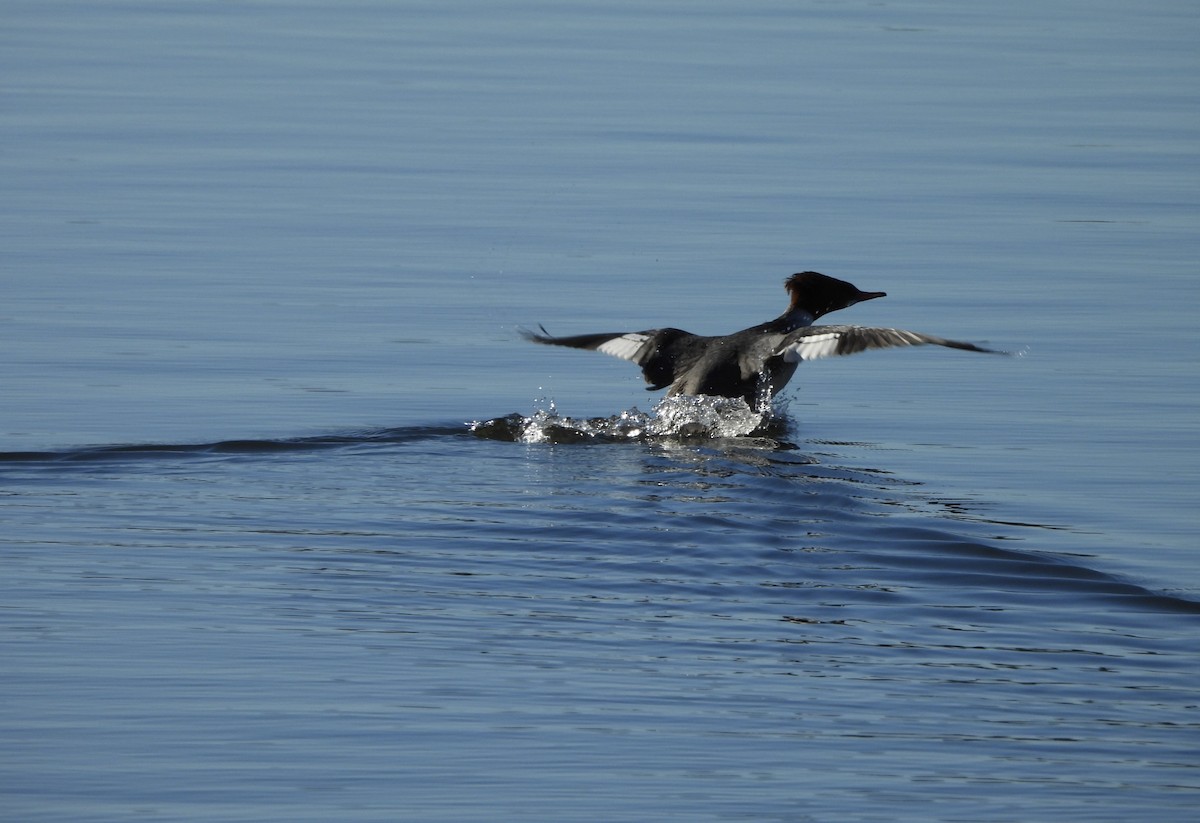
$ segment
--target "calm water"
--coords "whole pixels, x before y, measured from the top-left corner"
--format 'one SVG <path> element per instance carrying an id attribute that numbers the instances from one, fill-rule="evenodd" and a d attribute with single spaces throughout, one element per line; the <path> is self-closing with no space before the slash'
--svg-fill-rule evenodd
<path id="1" fill-rule="evenodd" d="M 1195 548 L 1200 494 L 1200 364 L 1197 360 L 1200 16 L 1189 3 L 1051 2 L 995 6 L 930 2 L 458 4 L 5 3 L 0 38 L 0 267 L 0 558 L 0 814 L 10 820 L 546 820 L 1191 820 L 1200 797 L 1200 569 Z M 604 356 L 525 345 L 514 328 L 543 322 L 555 333 L 675 326 L 718 334 L 777 315 L 786 274 L 811 267 L 890 294 L 839 317 L 1025 350 L 1017 359 L 941 351 L 888 352 L 805 365 L 767 438 L 572 438 L 570 421 L 654 408 L 635 368 Z"/>

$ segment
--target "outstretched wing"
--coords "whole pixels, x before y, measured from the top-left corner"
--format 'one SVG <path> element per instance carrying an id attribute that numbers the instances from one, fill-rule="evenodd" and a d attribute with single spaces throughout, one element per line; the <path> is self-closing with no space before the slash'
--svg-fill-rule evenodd
<path id="1" fill-rule="evenodd" d="M 868 350 L 925 345 L 935 345 L 976 352 L 1002 354 L 1008 353 L 982 347 L 971 343 L 950 340 L 927 334 L 899 329 L 830 325 L 805 327 L 791 333 L 780 343 L 776 351 L 787 362 L 798 362 L 835 356 L 849 355 Z"/>
<path id="2" fill-rule="evenodd" d="M 687 350 L 686 342 L 698 336 L 679 329 L 670 328 L 621 333 L 601 333 L 559 337 L 549 335 L 543 327 L 540 334 L 524 329 L 519 331 L 526 340 L 542 344 L 562 346 L 597 351 L 633 362 L 641 367 L 650 391 L 667 387 L 674 381 L 677 369 Z"/>

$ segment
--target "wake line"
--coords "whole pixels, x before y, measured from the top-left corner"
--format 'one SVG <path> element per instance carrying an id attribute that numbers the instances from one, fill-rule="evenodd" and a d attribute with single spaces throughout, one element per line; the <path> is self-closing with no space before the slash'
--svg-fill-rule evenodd
<path id="1" fill-rule="evenodd" d="M 233 439 L 206 443 L 122 444 L 74 447 L 63 449 L 0 452 L 0 464 L 58 464 L 229 455 L 262 455 L 398 443 L 446 436 L 467 437 L 514 442 L 538 443 L 672 439 L 686 440 L 744 436 L 753 434 L 780 433 L 783 418 L 771 418 L 751 411 L 740 399 L 701 397 L 665 397 L 650 414 L 634 409 L 610 417 L 582 420 L 559 415 L 554 408 L 528 416 L 515 413 L 498 418 L 447 425 L 409 426 L 290 438 Z"/>
<path id="2" fill-rule="evenodd" d="M 280 439 L 232 439 L 206 443 L 124 444 L 70 448 L 61 450 L 0 452 L 0 468 L 22 466 L 41 471 L 106 464 L 127 465 L 145 461 L 162 461 L 298 453 L 395 445 L 448 437 L 532 443 L 561 442 L 662 442 L 631 431 L 609 431 L 641 422 L 629 414 L 584 422 L 551 414 L 529 417 L 516 414 L 468 424 L 399 427 Z M 871 550 L 857 549 L 856 553 L 879 564 L 919 573 L 924 566 L 930 584 L 1037 593 L 1052 592 L 1115 598 L 1128 606 L 1200 616 L 1200 603 L 1181 593 L 1158 591 L 1062 558 L 1049 558 L 1037 552 L 1016 551 L 963 537 L 951 531 L 906 528 L 889 519 L 883 539 L 894 548 L 904 546 L 905 552 L 888 551 L 873 559 Z M 782 471 L 780 481 L 800 477 L 852 485 L 855 494 L 861 494 L 862 480 L 837 467 L 823 467 L 793 456 L 795 447 L 766 437 L 744 438 L 738 441 L 753 448 L 770 465 Z M 679 442 L 696 443 L 685 430 L 674 435 Z M 1039 524 L 1007 524 L 982 518 L 981 522 L 1049 529 Z M 569 431 L 571 436 L 555 435 L 557 427 Z M 530 425 L 536 430 L 537 437 L 530 437 Z M 763 466 L 758 460 L 748 465 Z"/>
<path id="3" fill-rule="evenodd" d="M 249 455 L 302 452 L 377 444 L 395 444 L 450 435 L 469 434 L 462 425 L 391 428 L 352 433 L 273 439 L 235 439 L 205 443 L 177 444 L 125 444 L 79 447 L 60 450 L 0 452 L 0 463 L 58 463 L 115 461 L 213 455 Z"/>

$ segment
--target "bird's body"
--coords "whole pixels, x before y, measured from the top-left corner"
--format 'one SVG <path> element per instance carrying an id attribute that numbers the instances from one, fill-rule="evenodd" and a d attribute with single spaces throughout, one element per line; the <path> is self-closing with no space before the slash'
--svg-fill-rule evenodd
<path id="1" fill-rule="evenodd" d="M 602 333 L 560 337 L 523 331 L 525 338 L 533 342 L 599 351 L 640 365 L 650 390 L 669 389 L 668 395 L 711 395 L 743 398 L 752 408 L 765 409 L 772 395 L 783 389 L 801 361 L 855 353 L 870 349 L 931 344 L 978 352 L 996 353 L 975 345 L 905 330 L 844 325 L 812 326 L 819 317 L 866 300 L 887 296 L 884 292 L 863 292 L 849 283 L 815 272 L 793 274 L 784 284 L 792 298 L 787 311 L 773 320 L 724 336 L 700 336 L 673 327 L 636 332 Z"/>

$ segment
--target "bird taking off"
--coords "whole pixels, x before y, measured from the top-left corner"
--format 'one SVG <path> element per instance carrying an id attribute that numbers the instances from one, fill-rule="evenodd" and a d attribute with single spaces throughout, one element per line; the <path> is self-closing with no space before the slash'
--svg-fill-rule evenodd
<path id="1" fill-rule="evenodd" d="M 791 299 L 787 311 L 773 320 L 723 336 L 701 336 L 671 327 L 633 332 L 598 333 L 559 337 L 521 329 L 522 336 L 535 343 L 593 350 L 631 361 L 641 367 L 650 392 L 668 387 L 668 395 L 710 395 L 742 398 L 754 409 L 764 411 L 773 395 L 784 388 L 802 361 L 886 348 L 931 345 L 984 353 L 1003 353 L 972 344 L 907 330 L 846 325 L 812 325 L 820 317 L 865 301 L 886 296 L 885 292 L 867 292 L 841 280 L 811 271 L 794 274 L 784 282 Z"/>

